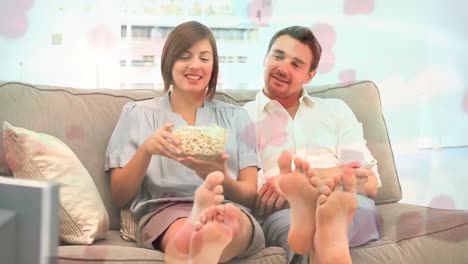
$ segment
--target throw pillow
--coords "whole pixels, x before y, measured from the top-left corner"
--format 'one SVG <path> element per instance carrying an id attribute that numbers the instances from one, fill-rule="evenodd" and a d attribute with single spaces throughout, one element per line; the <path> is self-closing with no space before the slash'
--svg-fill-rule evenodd
<path id="1" fill-rule="evenodd" d="M 124 208 L 122 209 L 121 210 L 121 224 L 120 235 L 123 240 L 130 242 L 136 242 L 136 235 L 137 231 L 138 223 L 137 219 L 134 217 L 129 208 Z"/>
<path id="2" fill-rule="evenodd" d="M 3 137 L 6 159 L 14 177 L 46 181 L 53 180 L 60 184 L 59 199 L 60 206 L 59 210 L 60 230 L 60 237 L 63 242 L 71 244 L 91 244 L 97 239 L 104 238 L 109 228 L 109 217 L 96 187 L 90 175 L 70 148 L 60 140 L 52 136 L 35 132 L 22 128 L 12 126 L 7 122 L 3 122 Z"/>

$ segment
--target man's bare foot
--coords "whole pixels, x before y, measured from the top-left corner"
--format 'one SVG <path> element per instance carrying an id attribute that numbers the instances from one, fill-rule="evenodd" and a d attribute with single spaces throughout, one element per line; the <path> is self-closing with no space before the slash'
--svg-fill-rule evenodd
<path id="1" fill-rule="evenodd" d="M 349 169 L 345 169 L 341 177 L 341 183 L 344 189 L 336 188 L 328 195 L 321 194 L 317 200 L 316 226 L 317 228 L 314 239 L 316 252 L 312 255 L 310 263 L 317 263 L 326 264 L 330 263 L 337 264 L 347 264 L 351 263 L 351 258 L 349 252 L 348 227 L 351 222 L 357 207 L 357 200 L 355 191 L 356 181 L 354 173 Z"/>
<path id="2" fill-rule="evenodd" d="M 233 228 L 225 223 L 228 222 L 233 221 L 232 216 L 231 208 L 224 205 L 219 205 L 217 206 L 213 206 L 205 210 L 200 216 L 204 219 L 199 221 L 204 224 L 199 229 L 192 234 L 190 241 L 190 253 L 189 255 L 190 263 L 197 264 L 213 263 L 214 264 L 219 262 L 222 252 L 231 241 L 233 237 Z"/>
<path id="3" fill-rule="evenodd" d="M 314 170 L 310 169 L 308 163 L 298 158 L 294 160 L 296 168 L 292 172 L 291 165 L 292 156 L 290 152 L 282 152 L 278 160 L 278 165 L 280 170 L 279 185 L 281 191 L 290 205 L 291 209 L 291 223 L 288 238 L 288 244 L 296 253 L 303 254 L 307 253 L 313 250 L 314 244 L 315 222 L 316 200 L 320 193 L 319 189 L 318 180 L 311 180 L 315 177 Z"/>

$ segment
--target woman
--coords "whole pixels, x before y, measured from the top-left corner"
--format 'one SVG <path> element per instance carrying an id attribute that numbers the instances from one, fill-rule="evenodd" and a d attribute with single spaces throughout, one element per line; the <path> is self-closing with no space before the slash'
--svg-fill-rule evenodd
<path id="1" fill-rule="evenodd" d="M 113 201 L 121 207 L 131 202 L 131 210 L 140 219 L 139 226 L 138 241 L 141 246 L 164 251 L 168 260 L 185 262 L 190 257 L 192 262 L 208 263 L 224 262 L 236 257 L 248 257 L 265 247 L 262 229 L 244 207 L 251 208 L 255 202 L 257 181 L 258 160 L 254 145 L 245 143 L 254 140 L 246 137 L 244 132 L 250 122 L 247 112 L 240 107 L 213 100 L 216 89 L 218 70 L 218 57 L 216 45 L 212 32 L 205 26 L 197 22 L 191 21 L 179 25 L 172 30 L 165 43 L 162 54 L 161 69 L 166 95 L 146 101 L 129 103 L 124 106 L 120 119 L 113 133 L 106 152 L 107 158 L 106 169 L 111 169 L 111 192 Z M 228 129 L 229 133 L 226 151 L 215 160 L 210 161 L 181 156 L 180 140 L 171 133 L 171 127 L 182 125 L 209 125 L 213 123 Z M 223 194 L 226 199 L 236 203 L 218 206 L 223 199 Z"/>

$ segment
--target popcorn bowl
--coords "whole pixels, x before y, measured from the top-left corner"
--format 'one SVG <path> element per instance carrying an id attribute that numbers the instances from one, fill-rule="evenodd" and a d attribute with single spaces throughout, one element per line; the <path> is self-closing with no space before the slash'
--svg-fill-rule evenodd
<path id="1" fill-rule="evenodd" d="M 220 154 L 224 153 L 228 137 L 228 130 L 219 126 L 213 124 L 208 126 L 179 126 L 172 128 L 172 133 L 180 139 L 180 147 L 182 150 L 182 156 L 192 156 L 199 159 L 212 160 L 217 158 Z"/>

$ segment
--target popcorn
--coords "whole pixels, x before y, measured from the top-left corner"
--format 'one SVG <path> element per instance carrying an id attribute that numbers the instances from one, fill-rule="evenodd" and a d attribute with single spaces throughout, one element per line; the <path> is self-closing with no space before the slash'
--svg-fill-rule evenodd
<path id="1" fill-rule="evenodd" d="M 228 136 L 228 130 L 214 124 L 207 126 L 180 126 L 172 129 L 172 133 L 181 140 L 180 145 L 183 155 L 187 155 L 202 159 L 216 159 L 218 155 L 224 152 Z"/>

